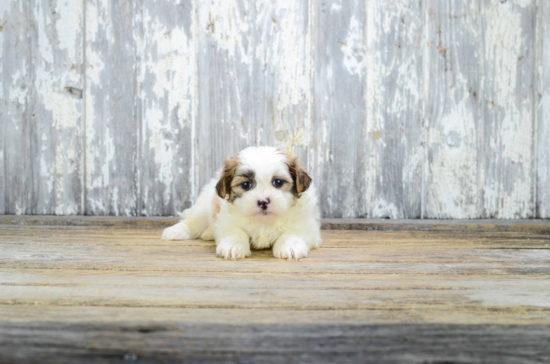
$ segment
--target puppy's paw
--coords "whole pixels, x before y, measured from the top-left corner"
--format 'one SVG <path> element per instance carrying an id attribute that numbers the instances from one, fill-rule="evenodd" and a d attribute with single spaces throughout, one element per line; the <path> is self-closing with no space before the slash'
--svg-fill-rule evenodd
<path id="1" fill-rule="evenodd" d="M 278 241 L 277 241 L 273 248 L 273 253 L 276 258 L 291 260 L 298 260 L 307 257 L 309 249 L 305 241 L 298 237 L 287 237 L 283 239 Z"/>
<path id="2" fill-rule="evenodd" d="M 187 226 L 182 222 L 179 223 L 166 229 L 163 231 L 162 238 L 164 240 L 189 240 L 193 239 L 191 235 L 189 234 Z"/>
<path id="3" fill-rule="evenodd" d="M 230 259 L 234 260 L 237 259 L 243 259 L 246 257 L 251 255 L 250 245 L 248 241 L 241 241 L 237 239 L 233 238 L 224 238 L 217 244 L 216 251 L 217 255 L 226 259 Z"/>

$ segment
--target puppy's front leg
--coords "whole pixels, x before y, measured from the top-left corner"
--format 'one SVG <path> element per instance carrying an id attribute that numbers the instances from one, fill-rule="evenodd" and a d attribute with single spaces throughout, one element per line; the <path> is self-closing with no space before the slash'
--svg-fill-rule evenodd
<path id="1" fill-rule="evenodd" d="M 250 244 L 250 238 L 244 231 L 240 230 L 233 230 L 228 234 L 221 234 L 220 240 L 216 239 L 217 246 L 216 249 L 216 254 L 226 259 L 242 259 L 246 257 L 251 255 Z"/>
<path id="2" fill-rule="evenodd" d="M 273 247 L 273 255 L 277 258 L 285 259 L 290 260 L 298 260 L 307 256 L 310 250 L 304 239 L 298 236 L 292 235 L 282 235 L 275 243 Z"/>

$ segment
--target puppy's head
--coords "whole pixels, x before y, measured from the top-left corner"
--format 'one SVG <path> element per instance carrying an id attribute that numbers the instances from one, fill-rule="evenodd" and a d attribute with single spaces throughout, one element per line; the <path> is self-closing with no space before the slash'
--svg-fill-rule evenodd
<path id="1" fill-rule="evenodd" d="M 289 158 L 283 153 L 272 147 L 249 147 L 240 152 L 237 156 L 225 160 L 224 169 L 216 187 L 218 195 L 222 198 L 226 199 L 245 215 L 261 217 L 283 215 L 300 195 L 310 187 L 311 179 L 301 165 L 297 162 L 297 158 Z"/>

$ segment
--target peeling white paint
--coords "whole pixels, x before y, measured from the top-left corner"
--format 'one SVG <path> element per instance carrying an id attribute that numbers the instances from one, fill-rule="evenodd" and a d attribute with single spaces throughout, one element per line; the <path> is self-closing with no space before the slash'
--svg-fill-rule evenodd
<path id="1" fill-rule="evenodd" d="M 352 15 L 349 24 L 348 34 L 342 44 L 341 48 L 344 55 L 343 64 L 344 66 L 351 75 L 356 75 L 360 76 L 363 74 L 365 66 L 365 55 L 366 53 L 363 36 L 363 25 L 359 23 L 356 17 Z"/>
<path id="2" fill-rule="evenodd" d="M 33 99 L 33 116 L 37 122 L 34 131 L 40 135 L 35 148 L 42 151 L 33 156 L 36 160 L 34 168 L 39 177 L 32 187 L 34 203 L 31 212 L 44 214 L 77 214 L 80 210 L 80 197 L 77 193 L 80 187 L 80 173 L 78 161 L 81 153 L 80 132 L 81 101 L 78 96 L 69 92 L 67 87 L 72 87 L 76 90 L 81 90 L 81 74 L 80 76 L 82 37 L 81 29 L 82 19 L 82 3 L 76 4 L 60 1 L 39 2 L 33 9 L 33 22 L 36 28 L 36 40 L 37 52 L 33 54 L 34 77 L 32 86 L 34 90 Z M 66 44 L 67 37 L 72 40 L 71 44 Z"/>
<path id="3" fill-rule="evenodd" d="M 21 4 L 22 3 L 17 0 L 7 0 L 0 2 L 0 18 L 4 18 L 9 9 L 14 5 L 11 4 L 15 3 L 17 3 L 19 2 L 21 6 Z"/>
<path id="4" fill-rule="evenodd" d="M 383 199 L 376 199 L 373 203 L 372 213 L 373 217 L 380 218 L 386 218 L 388 217 L 392 219 L 396 219 L 400 218 L 400 214 L 398 209 L 396 205 Z"/>
<path id="5" fill-rule="evenodd" d="M 478 102 L 480 95 L 479 69 L 471 59 L 479 59 L 481 36 L 478 28 L 480 19 L 477 14 L 478 10 L 466 7 L 461 1 L 452 1 L 449 5 L 449 10 L 441 8 L 434 3 L 426 9 L 426 15 L 429 26 L 427 30 L 428 38 L 424 46 L 424 71 L 428 75 L 424 90 L 425 94 L 425 122 L 426 134 L 425 189 L 423 214 L 425 218 L 456 218 L 465 219 L 479 217 L 480 213 L 478 164 L 483 154 L 478 149 L 480 134 L 479 120 L 481 111 Z M 453 19 L 447 13 L 463 15 Z"/>
<path id="6" fill-rule="evenodd" d="M 366 79 L 365 105 L 366 113 L 365 135 L 366 153 L 365 158 L 366 180 L 365 196 L 368 218 L 403 218 L 420 217 L 422 173 L 424 158 L 420 139 L 422 126 L 420 118 L 421 82 L 422 75 L 419 66 L 421 55 L 418 35 L 422 28 L 422 14 L 419 5 L 405 0 L 390 2 L 373 0 L 367 2 L 365 75 Z M 411 20 L 403 24 L 403 14 Z"/>
<path id="7" fill-rule="evenodd" d="M 90 88 L 93 85 L 98 87 L 102 87 L 100 77 L 101 72 L 105 69 L 107 60 L 101 58 L 99 53 L 94 49 L 99 41 L 98 36 L 98 31 L 103 28 L 107 34 L 112 34 L 112 29 L 110 23 L 100 22 L 100 18 L 105 11 L 106 11 L 104 3 L 102 8 L 95 5 L 100 1 L 88 1 L 86 5 L 86 55 L 86 76 L 89 81 L 88 88 L 86 95 L 91 97 Z M 91 109 L 93 112 L 93 107 Z"/>
<path id="8" fill-rule="evenodd" d="M 23 106 L 26 102 L 27 94 L 27 90 L 19 85 L 24 85 L 26 81 L 27 75 L 20 70 L 22 69 L 18 69 L 16 73 L 12 75 L 12 84 L 19 86 L 10 88 L 10 92 L 9 94 L 10 100 L 15 101 Z M 24 61 L 21 68 L 24 70 L 26 69 L 26 65 Z"/>
<path id="9" fill-rule="evenodd" d="M 524 8 L 532 5 L 532 0 L 512 0 L 513 4 L 517 5 Z"/>
<path id="10" fill-rule="evenodd" d="M 537 27 L 548 12 L 546 1 L 521 0 L 470 2 L 452 1 L 445 6 L 430 5 L 441 12 L 441 19 L 422 14 L 417 2 L 369 0 L 364 3 L 337 1 L 321 4 L 311 0 L 294 2 L 206 1 L 159 1 L 133 4 L 134 17 L 129 25 L 135 32 L 123 35 L 124 51 L 135 51 L 133 67 L 138 93 L 134 105 L 126 105 L 128 113 L 141 112 L 136 128 L 140 125 L 137 150 L 127 150 L 116 133 L 117 125 L 109 108 L 118 108 L 117 96 L 109 89 L 118 69 L 109 50 L 127 29 L 112 20 L 114 8 L 109 0 L 86 0 L 86 35 L 81 34 L 82 2 L 66 0 L 40 1 L 31 10 L 24 1 L 0 1 L 0 18 L 5 26 L 0 34 L 0 50 L 10 41 L 28 38 L 9 34 L 33 23 L 32 65 L 21 56 L 10 74 L 0 73 L 12 85 L 0 88 L 0 98 L 8 97 L 10 105 L 2 114 L 10 139 L 23 143 L 21 116 L 37 112 L 34 164 L 41 184 L 37 191 L 20 190 L 10 205 L 10 212 L 76 214 L 79 210 L 72 184 L 80 172 L 81 133 L 85 133 L 87 211 L 103 214 L 132 215 L 141 196 L 142 213 L 165 213 L 167 206 L 175 206 L 180 185 L 196 194 L 195 182 L 209 174 L 207 164 L 246 144 L 276 144 L 289 154 L 303 156 L 314 179 L 328 185 L 322 192 L 324 213 L 354 218 L 365 213 L 370 217 L 415 217 L 418 191 L 425 187 L 425 217 L 480 218 L 480 205 L 487 215 L 502 218 L 530 217 L 536 200 L 543 216 L 550 214 L 550 194 L 546 193 L 550 172 L 547 119 L 550 109 L 546 33 L 535 36 L 546 50 L 530 49 L 532 12 L 538 11 Z M 81 130 L 81 41 L 86 37 L 86 130 Z M 122 159 L 140 163 L 135 179 L 142 184 L 140 192 L 133 191 L 134 179 L 122 174 Z M 536 101 L 531 99 L 529 57 L 539 57 Z M 213 98 L 211 115 L 194 110 L 206 102 L 204 94 Z M 467 53 L 474 61 L 465 66 L 455 57 L 475 48 L 480 52 Z M 197 77 L 206 64 L 215 80 Z M 428 26 L 439 27 L 442 34 L 422 30 L 424 16 Z M 199 163 L 188 170 L 182 166 L 195 156 Z M 28 196 L 36 193 L 39 204 L 31 209 Z M 476 132 L 483 127 L 489 134 L 485 140 Z M 222 126 L 224 135 L 216 136 L 216 126 Z M 538 118 L 538 129 L 533 129 L 532 118 Z M 440 22 L 443 18 L 453 24 L 450 28 Z M 425 130 L 427 145 L 419 143 Z M 14 162 L 6 161 L 0 152 L 0 165 Z M 210 138 L 220 144 L 213 145 L 204 142 Z M 533 134 L 540 142 L 533 149 Z M 180 18 L 192 10 L 196 16 Z M 441 65 L 436 80 L 432 72 Z M 486 161 L 477 172 L 477 162 Z M 364 100 L 357 100 L 364 88 Z M 209 130 L 199 131 L 206 122 Z M 536 173 L 531 169 L 535 157 Z M 27 14 L 34 19 L 19 18 Z"/>
<path id="11" fill-rule="evenodd" d="M 500 174 L 494 175 L 488 171 L 484 171 L 487 182 L 484 192 L 484 204 L 489 214 L 504 218 L 524 218 L 532 216 L 533 210 L 532 200 L 533 182 L 531 170 L 533 134 L 532 100 L 523 98 L 519 99 L 517 95 L 530 85 L 523 84 L 525 75 L 531 73 L 530 69 L 518 74 L 528 65 L 527 61 L 520 62 L 525 55 L 528 38 L 523 26 L 528 9 L 520 9 L 510 2 L 503 5 L 500 1 L 494 0 L 484 10 L 485 27 L 484 32 L 484 59 L 491 61 L 496 77 L 484 81 L 486 90 L 490 84 L 490 92 L 486 96 L 490 101 L 486 116 L 491 117 L 485 121 L 492 123 L 493 131 L 490 141 L 490 146 L 499 164 Z M 526 6 L 527 2 L 521 3 Z"/>
<path id="12" fill-rule="evenodd" d="M 40 162 L 40 168 L 43 187 L 45 187 L 47 192 L 51 193 L 53 191 L 54 183 L 54 176 L 52 175 L 53 169 L 51 168 L 50 161 L 46 161 L 46 155 L 45 153 L 41 155 Z M 42 147 L 42 152 L 46 152 L 46 146 Z M 48 212 L 41 212 L 44 213 Z"/>
<path id="13" fill-rule="evenodd" d="M 173 159 L 177 157 L 175 153 L 175 139 L 166 139 L 163 135 L 176 135 L 183 132 L 184 124 L 189 122 L 188 118 L 191 113 L 191 67 L 184 65 L 190 65 L 190 49 L 185 46 L 191 43 L 183 29 L 177 28 L 168 29 L 157 19 L 153 19 L 147 8 L 144 13 L 145 37 L 143 56 L 144 61 L 141 69 L 140 82 L 144 84 L 147 89 L 153 92 L 154 98 L 142 91 L 142 97 L 144 101 L 144 111 L 143 134 L 147 139 L 150 150 L 145 152 L 152 154 L 157 171 L 155 178 L 165 185 L 163 200 L 170 200 L 172 191 L 170 187 L 175 179 L 172 170 Z M 174 126 L 167 121 L 175 114 L 177 123 L 177 130 L 173 130 Z M 155 47 L 155 54 L 150 53 L 147 47 Z M 143 186 L 146 190 L 149 186 Z"/>
<path id="14" fill-rule="evenodd" d="M 37 5 L 34 10 L 34 17 L 42 31 L 37 32 L 38 36 L 38 48 L 39 54 L 43 61 L 47 63 L 49 67 L 53 67 L 53 52 L 51 44 L 49 38 L 51 36 L 47 30 L 50 21 L 49 17 L 50 15 L 48 10 L 45 14 L 43 6 Z"/>
<path id="15" fill-rule="evenodd" d="M 331 12 L 336 12 L 341 11 L 342 8 L 342 4 L 341 3 L 337 3 L 335 2 L 331 4 L 331 9 L 330 7 Z"/>
<path id="16" fill-rule="evenodd" d="M 276 86 L 272 99 L 267 101 L 274 104 L 272 123 L 275 136 L 275 145 L 293 155 L 296 148 L 309 146 L 310 121 L 307 115 L 307 107 L 311 99 L 310 73 L 308 71 L 309 32 L 305 26 L 307 22 L 303 3 L 297 2 L 289 2 L 271 5 L 256 3 L 256 26 L 262 30 L 260 39 L 255 48 L 255 60 L 264 70 L 262 75 Z"/>
<path id="17" fill-rule="evenodd" d="M 428 188 L 429 194 L 427 203 L 431 208 L 428 217 L 443 217 L 452 216 L 456 218 L 474 218 L 478 215 L 477 194 L 477 149 L 472 144 L 476 139 L 476 126 L 469 101 L 464 99 L 456 105 L 450 113 L 443 115 L 439 123 L 441 129 L 429 129 L 429 141 L 433 151 L 433 160 L 430 164 L 429 169 L 431 183 Z"/>
<path id="18" fill-rule="evenodd" d="M 53 126 L 58 129 L 61 130 L 65 128 L 75 128 L 79 126 L 80 114 L 80 101 L 76 102 L 73 98 L 66 93 L 62 94 L 49 89 L 49 90 L 43 93 L 44 97 L 42 101 L 45 108 L 52 113 L 53 121 Z"/>
<path id="19" fill-rule="evenodd" d="M 81 4 L 74 4 L 74 0 L 57 0 L 56 5 L 56 13 L 58 17 L 56 21 L 56 27 L 58 43 L 57 45 L 60 50 L 65 51 L 68 59 L 80 58 L 79 52 L 81 48 L 81 32 L 79 28 L 81 23 L 82 15 L 83 17 Z"/>
<path id="20" fill-rule="evenodd" d="M 244 48 L 246 43 L 244 40 L 249 37 L 250 27 L 250 20 L 245 17 L 251 14 L 251 5 L 248 1 L 240 3 L 235 0 L 215 1 L 215 6 L 208 6 L 209 13 L 203 15 L 208 17 L 208 20 L 203 22 L 207 27 L 208 33 L 218 48 L 228 51 L 228 57 L 235 57 L 236 52 L 240 57 L 240 61 L 250 68 L 252 62 L 251 51 Z M 238 7 L 242 4 L 242 8 Z"/>

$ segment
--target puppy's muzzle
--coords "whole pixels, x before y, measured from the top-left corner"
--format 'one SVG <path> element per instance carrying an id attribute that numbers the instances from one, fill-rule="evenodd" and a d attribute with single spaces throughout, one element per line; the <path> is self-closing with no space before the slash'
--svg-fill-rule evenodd
<path id="1" fill-rule="evenodd" d="M 269 198 L 265 198 L 267 199 L 258 200 L 258 205 L 263 211 L 267 210 L 268 206 L 269 202 L 270 204 L 270 200 Z"/>

